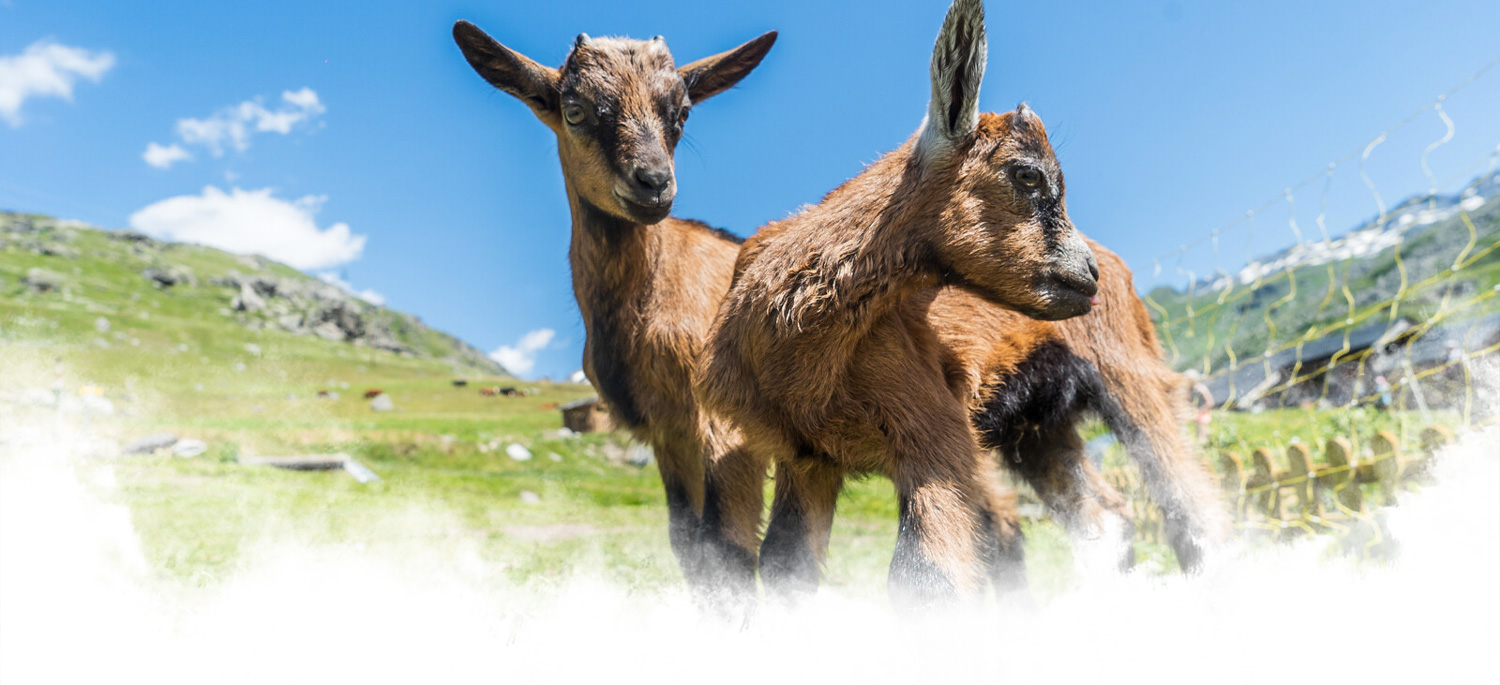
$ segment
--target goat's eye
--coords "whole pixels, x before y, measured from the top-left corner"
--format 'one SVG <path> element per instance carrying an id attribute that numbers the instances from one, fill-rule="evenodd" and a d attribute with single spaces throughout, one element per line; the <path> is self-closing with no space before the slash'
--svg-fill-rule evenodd
<path id="1" fill-rule="evenodd" d="M 690 108 L 683 108 L 679 111 L 678 118 L 679 124 L 684 124 L 688 120 L 690 112 Z"/>
<path id="2" fill-rule="evenodd" d="M 581 106 L 575 105 L 569 105 L 564 108 L 564 119 L 571 125 L 579 125 L 585 120 L 585 111 Z"/>
<path id="3" fill-rule="evenodd" d="M 1031 167 L 1023 167 L 1016 170 L 1014 176 L 1017 182 L 1023 186 L 1029 188 L 1036 188 L 1040 186 L 1042 182 L 1042 174 L 1038 169 Z"/>

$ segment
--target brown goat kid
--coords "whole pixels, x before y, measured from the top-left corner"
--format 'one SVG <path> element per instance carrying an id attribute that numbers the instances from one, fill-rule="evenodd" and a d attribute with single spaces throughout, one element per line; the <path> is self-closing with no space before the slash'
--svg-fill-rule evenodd
<path id="1" fill-rule="evenodd" d="M 1176 376 L 1162 364 L 1151 324 L 1118 257 L 1105 252 L 1102 284 L 1093 251 L 1066 216 L 1062 176 L 1040 120 L 1025 106 L 1004 114 L 979 114 L 977 105 L 986 52 L 980 0 L 957 0 L 948 13 L 932 59 L 932 101 L 921 132 L 798 216 L 768 225 L 745 245 L 699 366 L 698 389 L 705 406 L 741 427 L 748 447 L 709 462 L 704 538 L 731 569 L 735 560 L 753 559 L 760 498 L 719 496 L 755 489 L 770 460 L 776 463 L 775 502 L 760 554 L 760 571 L 770 593 L 782 595 L 815 589 L 839 490 L 847 474 L 880 473 L 893 479 L 902 518 L 890 574 L 891 592 L 901 602 L 920 604 L 978 591 L 987 575 L 1001 590 L 1022 583 L 1019 529 L 1013 503 L 996 485 L 985 446 L 998 447 L 1071 529 L 1086 534 L 1103 531 L 1123 504 L 1086 461 L 1073 425 L 1083 411 L 1102 414 L 1141 466 L 1173 530 L 1172 538 L 1185 567 L 1195 563 L 1199 541 L 1213 537 L 1222 524 L 1212 486 L 1182 438 L 1175 410 Z M 1088 313 L 1101 284 L 1104 311 L 1055 324 L 1026 318 L 1058 320 Z"/>
<path id="2" fill-rule="evenodd" d="M 583 363 L 585 373 L 610 408 L 614 422 L 654 448 L 668 499 L 670 543 L 691 586 L 705 586 L 695 539 L 703 502 L 704 460 L 739 449 L 741 440 L 735 430 L 702 412 L 692 396 L 691 373 L 717 307 L 728 288 L 739 240 L 702 223 L 668 217 L 676 192 L 672 157 L 691 107 L 733 86 L 753 70 L 773 45 L 777 34 L 767 33 L 735 49 L 677 68 L 661 36 L 648 41 L 579 36 L 561 69 L 547 68 L 499 44 L 470 23 L 459 21 L 453 34 L 469 63 L 487 82 L 525 102 L 542 122 L 555 133 L 572 215 L 571 266 L 575 293 L 587 334 Z"/>

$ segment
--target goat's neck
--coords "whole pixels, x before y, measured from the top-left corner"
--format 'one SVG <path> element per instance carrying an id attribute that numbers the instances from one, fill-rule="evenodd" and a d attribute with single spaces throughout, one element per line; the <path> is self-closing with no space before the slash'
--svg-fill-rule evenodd
<path id="1" fill-rule="evenodd" d="M 942 219 L 943 199 L 923 190 L 930 187 L 949 192 L 942 184 L 923 180 L 911 161 L 911 145 L 891 153 L 801 216 L 793 219 L 791 230 L 807 232 L 811 241 L 800 266 L 784 281 L 776 307 L 785 324 L 794 329 L 833 328 L 856 334 L 906 300 L 914 292 L 940 285 L 945 278 L 934 252 L 933 240 Z"/>
<path id="2" fill-rule="evenodd" d="M 651 259 L 649 248 L 649 227 L 616 217 L 583 200 L 570 186 L 568 194 L 572 216 L 572 233 L 569 255 L 575 293 L 586 327 L 592 331 L 595 317 L 603 315 L 629 320 L 629 316 L 621 316 L 640 307 L 643 299 L 649 294 Z"/>

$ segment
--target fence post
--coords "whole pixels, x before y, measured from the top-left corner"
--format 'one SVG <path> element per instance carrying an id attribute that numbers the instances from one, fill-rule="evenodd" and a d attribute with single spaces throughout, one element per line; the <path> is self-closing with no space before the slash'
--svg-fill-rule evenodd
<path id="1" fill-rule="evenodd" d="M 1325 447 L 1325 460 L 1328 466 L 1318 477 L 1318 484 L 1333 493 L 1335 500 L 1341 507 L 1356 512 L 1362 511 L 1362 494 L 1350 464 L 1353 451 L 1350 441 L 1341 437 L 1335 437 L 1328 440 Z"/>
<path id="2" fill-rule="evenodd" d="M 1245 489 L 1245 477 L 1243 473 L 1242 460 L 1238 453 L 1231 451 L 1221 451 L 1219 463 L 1221 476 L 1220 484 L 1227 498 L 1231 501 L 1234 514 L 1237 520 L 1243 520 L 1245 516 L 1245 506 L 1246 502 Z"/>
<path id="3" fill-rule="evenodd" d="M 1277 521 L 1281 520 L 1279 490 L 1276 485 L 1271 451 L 1267 448 L 1258 448 L 1252 454 L 1252 471 L 1246 482 L 1246 491 L 1257 490 L 1249 497 L 1254 506 L 1270 520 Z"/>
<path id="4" fill-rule="evenodd" d="M 1304 521 L 1319 514 L 1319 509 L 1315 494 L 1315 486 L 1309 450 L 1305 444 L 1295 442 L 1287 448 L 1287 457 L 1289 466 L 1288 475 L 1293 479 L 1302 478 L 1291 486 L 1296 493 L 1298 514 Z"/>
<path id="5" fill-rule="evenodd" d="M 1386 506 L 1396 505 L 1396 492 L 1400 471 L 1401 456 L 1399 439 L 1392 432 L 1381 430 L 1370 441 L 1372 451 L 1371 480 L 1379 485 Z"/>

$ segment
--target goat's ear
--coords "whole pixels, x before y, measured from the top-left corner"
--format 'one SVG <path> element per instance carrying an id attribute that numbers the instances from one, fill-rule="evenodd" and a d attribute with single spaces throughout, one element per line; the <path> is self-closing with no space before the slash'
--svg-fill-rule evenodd
<path id="1" fill-rule="evenodd" d="M 504 46 L 469 22 L 460 20 L 453 27 L 454 38 L 469 63 L 479 75 L 492 85 L 524 101 L 540 116 L 557 110 L 558 104 L 558 93 L 560 77 L 557 70 L 544 66 Z"/>
<path id="2" fill-rule="evenodd" d="M 687 86 L 690 101 L 697 103 L 730 88 L 746 76 L 758 65 L 774 44 L 778 35 L 776 31 L 770 31 L 732 50 L 695 61 L 680 68 L 679 72 Z"/>
<path id="3" fill-rule="evenodd" d="M 935 45 L 931 67 L 932 93 L 920 145 L 928 152 L 948 147 L 972 134 L 977 126 L 979 117 L 978 102 L 980 88 L 987 60 L 987 42 L 984 24 L 983 0 L 953 0 Z"/>

